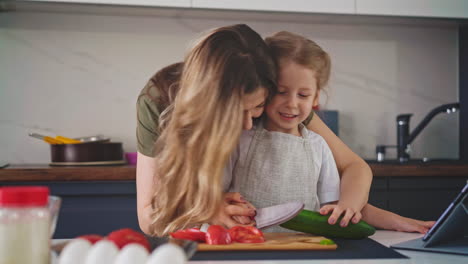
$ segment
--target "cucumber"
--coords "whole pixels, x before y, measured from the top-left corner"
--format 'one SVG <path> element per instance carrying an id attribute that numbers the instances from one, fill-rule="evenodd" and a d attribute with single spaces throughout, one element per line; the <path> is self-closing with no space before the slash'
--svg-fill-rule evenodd
<path id="1" fill-rule="evenodd" d="M 303 210 L 295 217 L 279 226 L 296 231 L 329 237 L 339 238 L 360 239 L 365 238 L 375 233 L 375 228 L 362 220 L 356 224 L 350 222 L 347 227 L 341 227 L 339 223 L 342 217 L 334 225 L 330 225 L 328 222 L 329 215 L 322 215 L 317 212 L 307 210 Z"/>

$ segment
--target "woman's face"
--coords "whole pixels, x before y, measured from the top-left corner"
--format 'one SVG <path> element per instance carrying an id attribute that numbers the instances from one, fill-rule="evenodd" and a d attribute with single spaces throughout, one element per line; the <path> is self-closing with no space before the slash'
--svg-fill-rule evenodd
<path id="1" fill-rule="evenodd" d="M 260 117 L 263 112 L 266 98 L 267 92 L 266 88 L 260 87 L 254 92 L 250 94 L 245 95 L 243 99 L 244 114 L 243 119 L 243 130 L 251 130 L 253 122 L 253 118 Z"/>

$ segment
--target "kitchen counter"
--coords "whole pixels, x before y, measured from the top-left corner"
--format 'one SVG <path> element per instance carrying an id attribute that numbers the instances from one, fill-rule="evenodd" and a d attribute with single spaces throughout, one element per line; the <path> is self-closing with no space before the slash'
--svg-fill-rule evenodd
<path id="1" fill-rule="evenodd" d="M 299 264 L 314 263 L 318 263 L 333 264 L 337 263 L 364 264 L 368 263 L 391 264 L 398 264 L 409 263 L 416 264 L 420 263 L 429 264 L 444 264 L 448 263 L 453 264 L 465 264 L 468 256 L 424 252 L 405 250 L 396 250 L 400 253 L 409 257 L 409 259 L 370 259 L 340 260 L 297 260 L 293 261 L 289 260 L 274 261 L 270 260 L 260 261 L 189 261 L 189 263 L 210 264 L 217 264 L 240 263 L 247 264 L 251 263 L 262 264 L 284 264 L 295 263 Z M 385 246 L 389 246 L 401 242 L 422 237 L 421 234 L 397 232 L 393 231 L 383 231 L 379 230 L 371 238 Z M 62 242 L 64 239 L 54 239 L 53 244 Z"/>
<path id="2" fill-rule="evenodd" d="M 0 169 L 0 182 L 45 181 L 124 181 L 135 180 L 136 171 L 136 167 L 127 165 L 119 166 L 76 166 L 65 167 L 51 166 L 44 164 L 20 164 L 16 165 L 10 165 L 6 168 Z M 413 177 L 426 176 L 443 177 L 447 176 L 454 177 L 467 177 L 468 173 L 468 164 L 410 164 L 406 165 L 392 164 L 369 164 L 375 177 Z"/>

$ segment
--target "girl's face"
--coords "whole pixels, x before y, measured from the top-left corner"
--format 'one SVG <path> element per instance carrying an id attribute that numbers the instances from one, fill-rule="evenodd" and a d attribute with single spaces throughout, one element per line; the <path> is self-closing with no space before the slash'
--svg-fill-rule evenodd
<path id="1" fill-rule="evenodd" d="M 318 105 L 319 94 L 317 90 L 317 82 L 314 71 L 305 67 L 292 62 L 280 64 L 278 87 L 278 93 L 273 97 L 271 101 L 266 107 L 266 112 L 268 117 L 268 121 L 266 125 L 266 129 L 272 131 L 276 131 L 300 136 L 298 125 L 306 119 L 311 113 L 313 106 Z"/>
<path id="2" fill-rule="evenodd" d="M 252 129 L 253 119 L 254 118 L 260 117 L 263 112 L 266 98 L 267 92 L 266 88 L 260 87 L 254 92 L 250 94 L 245 95 L 243 99 L 243 106 L 244 110 L 243 117 L 243 129 L 248 130 Z"/>

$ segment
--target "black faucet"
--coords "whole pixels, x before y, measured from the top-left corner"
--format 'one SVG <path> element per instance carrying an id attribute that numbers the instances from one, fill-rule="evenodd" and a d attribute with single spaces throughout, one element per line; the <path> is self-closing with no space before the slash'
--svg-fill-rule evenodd
<path id="1" fill-rule="evenodd" d="M 437 114 L 444 112 L 449 113 L 453 113 L 459 110 L 459 103 L 452 103 L 450 104 L 445 104 L 437 107 L 430 111 L 415 129 L 414 129 L 410 135 L 409 130 L 409 122 L 412 114 L 404 114 L 398 115 L 396 119 L 397 125 L 397 157 L 399 162 L 407 162 L 409 159 L 409 146 L 411 143 L 428 124 Z"/>

